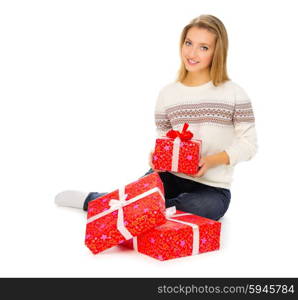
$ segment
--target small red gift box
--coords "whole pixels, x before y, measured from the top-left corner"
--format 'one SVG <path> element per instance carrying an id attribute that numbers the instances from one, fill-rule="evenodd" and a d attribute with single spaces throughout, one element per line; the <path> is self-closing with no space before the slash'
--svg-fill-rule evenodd
<path id="1" fill-rule="evenodd" d="M 198 170 L 201 148 L 201 140 L 192 139 L 193 135 L 190 131 L 187 131 L 189 124 L 185 122 L 183 129 L 181 133 L 179 131 L 173 130 L 168 131 L 165 137 L 160 138 L 156 139 L 155 148 L 152 158 L 152 162 L 156 170 L 161 170 L 170 171 L 188 174 L 196 174 Z"/>
<path id="2" fill-rule="evenodd" d="M 213 220 L 188 213 L 176 210 L 175 207 L 167 208 L 167 222 L 155 228 L 121 244 L 122 245 L 129 248 L 133 248 L 137 251 L 162 261 L 202 253 L 219 249 L 220 245 L 220 239 L 221 223 Z"/>
<path id="3" fill-rule="evenodd" d="M 165 213 L 165 204 L 163 184 L 158 174 L 154 172 L 135 181 L 110 193 L 93 200 L 89 202 L 88 207 L 85 243 L 88 248 L 95 254 L 140 234 L 156 226 L 166 222 Z"/>

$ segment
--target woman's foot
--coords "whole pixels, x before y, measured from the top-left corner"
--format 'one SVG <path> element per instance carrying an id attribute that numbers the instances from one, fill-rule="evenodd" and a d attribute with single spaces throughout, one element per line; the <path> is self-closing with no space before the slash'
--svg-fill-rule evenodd
<path id="1" fill-rule="evenodd" d="M 83 209 L 84 203 L 89 193 L 89 192 L 78 191 L 74 190 L 67 190 L 61 192 L 55 196 L 55 203 L 60 206 L 64 206 L 76 208 Z"/>

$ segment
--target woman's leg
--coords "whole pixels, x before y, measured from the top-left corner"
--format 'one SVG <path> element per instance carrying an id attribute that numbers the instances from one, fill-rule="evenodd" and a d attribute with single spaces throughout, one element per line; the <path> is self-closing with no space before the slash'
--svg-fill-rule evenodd
<path id="1" fill-rule="evenodd" d="M 108 193 L 89 192 L 74 190 L 67 190 L 61 192 L 55 196 L 55 203 L 60 206 L 63 206 L 77 208 L 87 211 L 89 202 L 97 198 L 106 194 Z M 145 176 L 153 172 L 152 168 L 143 176 Z"/>
<path id="2" fill-rule="evenodd" d="M 181 193 L 181 190 L 179 188 L 179 177 L 178 177 L 174 175 L 169 172 L 158 172 L 159 176 L 163 183 L 165 194 L 165 198 L 166 200 L 169 199 L 176 197 Z M 153 172 L 155 172 L 151 169 L 143 176 L 145 176 Z"/>
<path id="3" fill-rule="evenodd" d="M 175 206 L 179 210 L 191 213 L 212 219 L 217 220 L 223 216 L 227 210 L 229 206 L 231 195 L 229 190 L 205 185 L 186 179 L 176 176 L 169 172 L 158 172 L 163 184 L 165 192 L 166 207 Z M 73 207 L 79 208 L 87 211 L 88 205 L 89 202 L 108 193 L 73 191 L 64 191 L 55 196 L 55 201 L 57 205 Z M 155 172 L 151 169 L 143 175 L 143 177 Z"/>
<path id="4" fill-rule="evenodd" d="M 158 173 L 163 183 L 164 188 L 165 192 L 165 199 L 170 199 L 179 195 L 180 191 L 178 189 L 177 181 L 177 177 L 172 174 L 168 172 L 160 172 Z M 108 193 L 102 193 L 92 192 L 88 194 L 84 203 L 83 210 L 87 211 L 89 202 L 97 198 L 106 194 Z M 141 177 L 141 178 L 150 174 L 154 172 L 151 168 Z"/>
<path id="5" fill-rule="evenodd" d="M 166 207 L 176 206 L 177 209 L 183 211 L 216 220 L 222 217 L 228 209 L 231 197 L 230 190 L 222 188 L 213 187 L 196 182 L 192 180 L 186 179 L 176 176 L 169 172 L 158 172 L 163 184 L 165 192 Z M 154 172 L 151 168 L 144 176 Z"/>
<path id="6" fill-rule="evenodd" d="M 176 197 L 172 199 L 168 199 L 167 203 L 167 207 L 171 206 L 174 204 L 178 210 L 188 212 L 197 215 L 215 220 L 217 220 L 224 216 L 228 208 L 230 203 L 231 195 L 230 190 L 226 189 L 209 186 L 195 182 L 195 190 L 188 192 L 184 192 L 180 194 Z"/>
<path id="7" fill-rule="evenodd" d="M 166 207 L 175 206 L 179 210 L 215 220 L 217 220 L 224 216 L 230 204 L 231 194 L 229 190 L 205 185 L 188 180 L 182 179 L 168 172 L 160 172 L 159 174 L 164 186 L 166 203 Z M 90 192 L 85 201 L 83 209 L 86 211 L 88 207 L 89 202 L 108 193 L 104 193 Z M 149 170 L 144 176 L 149 175 L 147 174 L 153 173 Z M 182 189 L 184 192 L 180 193 Z"/>

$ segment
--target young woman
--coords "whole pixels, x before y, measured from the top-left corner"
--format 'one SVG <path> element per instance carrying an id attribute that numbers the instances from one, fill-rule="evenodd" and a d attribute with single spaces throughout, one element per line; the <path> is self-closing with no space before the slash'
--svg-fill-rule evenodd
<path id="1" fill-rule="evenodd" d="M 144 176 L 154 171 L 158 172 L 164 186 L 166 203 L 167 207 L 174 206 L 178 209 L 212 219 L 219 220 L 226 212 L 229 206 L 231 197 L 230 189 L 232 180 L 234 166 L 239 162 L 251 159 L 256 154 L 257 144 L 254 116 L 250 99 L 242 87 L 229 79 L 226 68 L 228 45 L 228 36 L 224 25 L 219 19 L 211 15 L 200 15 L 183 28 L 180 40 L 180 52 L 181 64 L 177 79 L 173 82 L 166 85 L 161 89 L 155 106 L 155 118 L 157 137 L 165 136 L 167 131 L 172 129 L 181 131 L 184 123 L 189 123 L 189 129 L 194 134 L 194 138 L 202 140 L 202 154 L 198 169 L 198 173 L 193 176 L 174 172 L 162 172 L 153 168 L 152 161 L 152 150 L 149 156 L 149 163 L 151 168 Z M 88 202 L 107 193 L 71 191 L 63 191 L 56 196 L 55 201 L 58 205 L 77 207 L 87 210 Z"/>

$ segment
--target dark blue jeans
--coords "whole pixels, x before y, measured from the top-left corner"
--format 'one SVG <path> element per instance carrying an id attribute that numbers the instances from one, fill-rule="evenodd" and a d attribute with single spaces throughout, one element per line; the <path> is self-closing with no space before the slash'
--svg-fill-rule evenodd
<path id="1" fill-rule="evenodd" d="M 231 194 L 229 189 L 210 186 L 176 176 L 168 172 L 158 172 L 159 175 L 163 183 L 165 192 L 166 207 L 176 206 L 176 209 L 215 220 L 217 220 L 224 216 L 230 204 Z M 88 206 L 88 202 L 108 193 L 91 192 L 87 197 L 84 204 L 84 210 L 87 210 Z M 153 172 L 151 168 L 143 177 Z"/>

